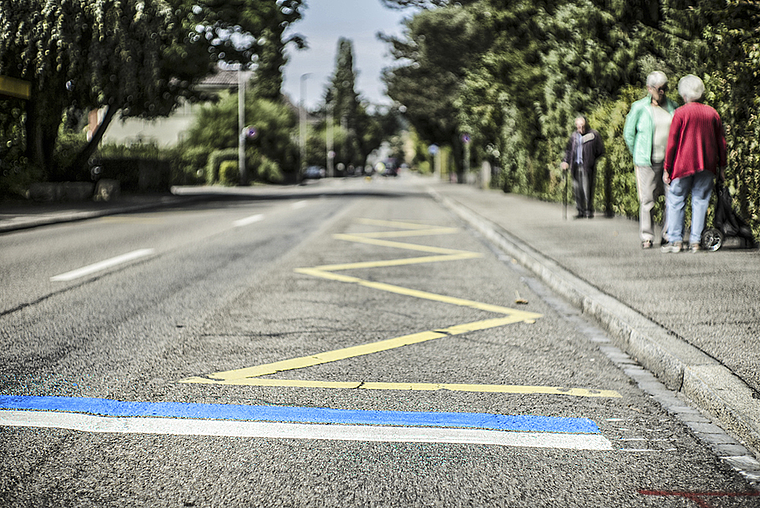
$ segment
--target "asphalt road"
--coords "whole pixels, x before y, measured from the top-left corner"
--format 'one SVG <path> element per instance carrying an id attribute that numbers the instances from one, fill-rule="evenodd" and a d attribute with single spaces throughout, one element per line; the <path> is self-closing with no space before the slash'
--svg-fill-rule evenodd
<path id="1" fill-rule="evenodd" d="M 0 413 L 0 506 L 598 506 L 603 507 L 758 506 L 760 497 L 682 422 L 702 416 L 667 391 L 610 342 L 603 332 L 437 204 L 411 178 L 319 182 L 276 199 L 221 200 L 187 208 L 123 215 L 8 234 L 0 237 L 2 292 L 0 323 L 0 400 L 6 409 Z"/>

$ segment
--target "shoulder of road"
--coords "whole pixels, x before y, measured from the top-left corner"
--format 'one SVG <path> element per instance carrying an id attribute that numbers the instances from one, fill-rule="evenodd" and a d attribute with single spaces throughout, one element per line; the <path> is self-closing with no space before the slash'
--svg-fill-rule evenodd
<path id="1" fill-rule="evenodd" d="M 428 180 L 428 193 L 513 259 L 534 273 L 542 282 L 603 325 L 613 341 L 671 389 L 684 395 L 696 406 L 714 417 L 755 455 L 746 459 L 756 464 L 760 453 L 760 320 L 757 301 L 760 296 L 760 253 L 756 250 L 720 250 L 715 252 L 663 254 L 657 249 L 641 250 L 637 222 L 623 218 L 566 219 L 562 205 L 502 192 Z M 111 202 L 34 203 L 22 201 L 0 203 L 0 233 L 105 216 L 187 204 L 216 197 L 234 197 L 236 190 L 213 189 L 202 192 L 181 192 L 146 195 L 123 195 Z M 275 196 L 287 191 L 261 190 L 258 197 Z"/>
<path id="2" fill-rule="evenodd" d="M 0 202 L 0 233 L 5 233 L 55 224 L 91 219 L 111 215 L 141 211 L 180 203 L 188 201 L 193 198 L 184 198 L 167 193 L 163 194 L 156 193 L 147 195 L 125 195 L 111 201 L 95 202 L 90 200 L 54 202 L 38 202 L 27 200 L 13 200 Z"/>
<path id="3" fill-rule="evenodd" d="M 280 187 L 265 186 L 241 188 L 212 186 L 210 187 L 175 187 L 169 192 L 139 193 L 122 193 L 112 200 L 96 201 L 89 199 L 53 201 L 36 201 L 28 199 L 13 199 L 0 202 L 0 234 L 43 226 L 90 219 L 112 215 L 138 212 L 174 206 L 181 206 L 199 202 L 220 199 L 249 199 L 253 198 L 264 199 L 269 198 L 280 199 L 288 196 L 292 189 L 286 186 Z"/>

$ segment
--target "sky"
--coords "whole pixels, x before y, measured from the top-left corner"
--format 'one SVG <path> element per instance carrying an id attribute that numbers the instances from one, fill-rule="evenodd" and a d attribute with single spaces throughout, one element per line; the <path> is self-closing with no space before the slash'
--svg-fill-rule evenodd
<path id="1" fill-rule="evenodd" d="M 338 40 L 341 36 L 353 41 L 354 63 L 357 79 L 355 88 L 362 98 L 373 104 L 389 104 L 390 100 L 385 95 L 381 75 L 382 69 L 392 65 L 393 61 L 389 54 L 387 45 L 376 38 L 378 31 L 390 35 L 400 35 L 402 31 L 402 19 L 411 15 L 411 11 L 401 11 L 385 8 L 379 0 L 306 0 L 307 6 L 302 19 L 291 27 L 291 32 L 302 34 L 307 40 L 309 49 L 298 51 L 293 45 L 289 49 L 289 60 L 285 68 L 283 90 L 297 104 L 301 98 L 301 76 L 306 73 L 310 74 L 305 80 L 304 101 L 308 109 L 315 109 L 322 99 L 329 80 L 335 69 Z"/>

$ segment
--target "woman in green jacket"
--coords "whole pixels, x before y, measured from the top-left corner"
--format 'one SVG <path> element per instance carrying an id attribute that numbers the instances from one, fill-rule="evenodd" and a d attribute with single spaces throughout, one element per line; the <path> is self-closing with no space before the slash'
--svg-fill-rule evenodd
<path id="1" fill-rule="evenodd" d="M 635 168 L 640 209 L 640 235 L 643 249 L 652 248 L 654 239 L 654 206 L 658 197 L 666 195 L 667 189 L 663 181 L 663 166 L 670 124 L 677 105 L 666 96 L 668 88 L 666 74 L 656 70 L 647 77 L 647 87 L 648 95 L 642 99 L 633 103 L 625 121 L 624 132 L 624 139 L 632 155 Z M 667 242 L 664 235 L 667 229 L 667 217 L 664 217 L 662 232 L 663 243 Z"/>

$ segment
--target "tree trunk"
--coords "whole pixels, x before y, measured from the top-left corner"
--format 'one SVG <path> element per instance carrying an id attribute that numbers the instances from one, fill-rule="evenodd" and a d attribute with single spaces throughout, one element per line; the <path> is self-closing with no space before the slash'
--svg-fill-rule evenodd
<path id="1" fill-rule="evenodd" d="M 460 139 L 459 135 L 455 133 L 451 136 L 452 156 L 457 176 L 457 183 L 464 184 L 466 179 L 464 159 L 465 153 L 463 143 Z"/>
<path id="2" fill-rule="evenodd" d="M 89 142 L 73 160 L 69 168 L 75 172 L 86 167 L 93 154 L 97 149 L 107 129 L 115 115 L 117 108 L 111 106 L 107 106 L 105 114 L 102 120 L 94 132 Z"/>
<path id="3" fill-rule="evenodd" d="M 43 122 L 40 113 L 40 107 L 38 94 L 33 92 L 32 97 L 27 101 L 26 110 L 27 112 L 25 125 L 26 137 L 26 156 L 32 166 L 42 169 L 47 176 L 50 171 L 49 161 L 44 149 L 45 144 L 43 140 Z"/>

